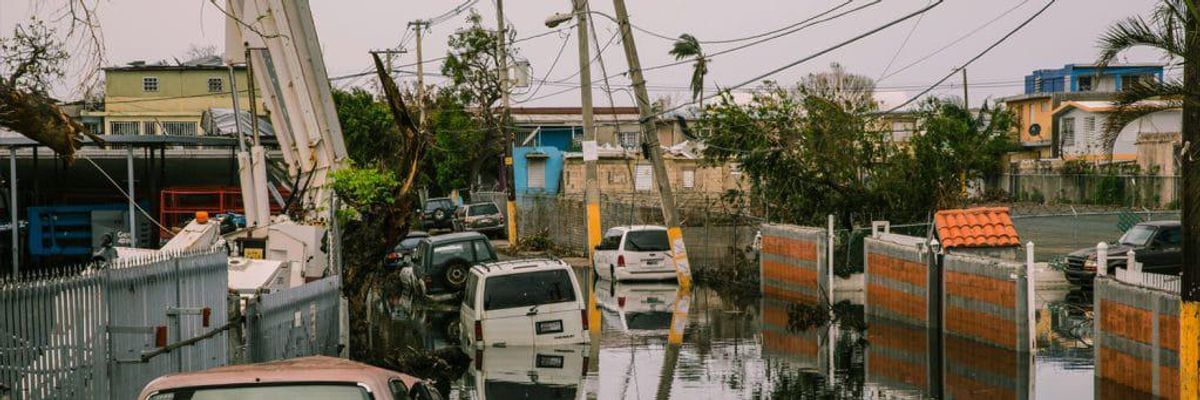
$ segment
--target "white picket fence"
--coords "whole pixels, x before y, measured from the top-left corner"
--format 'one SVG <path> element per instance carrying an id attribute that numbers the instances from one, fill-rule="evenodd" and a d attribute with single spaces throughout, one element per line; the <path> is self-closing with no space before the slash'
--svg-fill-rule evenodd
<path id="1" fill-rule="evenodd" d="M 1172 275 L 1143 272 L 1142 263 L 1137 261 L 1135 251 L 1131 250 L 1126 255 L 1117 257 L 1108 257 L 1107 243 L 1099 243 L 1096 248 L 1097 273 L 1102 276 L 1107 275 L 1107 268 L 1098 267 L 1108 265 L 1108 259 L 1126 259 L 1126 266 L 1115 269 L 1112 278 L 1125 283 L 1141 287 L 1163 291 L 1179 295 L 1181 288 L 1181 277 L 1177 275 Z"/>

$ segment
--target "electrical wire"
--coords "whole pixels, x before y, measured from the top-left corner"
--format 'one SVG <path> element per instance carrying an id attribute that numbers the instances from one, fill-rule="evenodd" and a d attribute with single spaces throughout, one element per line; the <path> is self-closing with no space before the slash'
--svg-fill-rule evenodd
<path id="1" fill-rule="evenodd" d="M 925 13 L 942 4 L 946 0 L 937 0 L 937 1 L 913 12 L 879 26 L 832 46 L 781 66 L 729 87 L 734 89 L 756 83 L 773 75 L 816 58 L 880 32 L 895 25 Z M 692 100 L 648 116 L 647 118 L 653 118 L 670 113 L 704 100 L 714 98 L 722 94 L 718 92 L 710 95 L 704 96 L 696 100 Z"/>
<path id="2" fill-rule="evenodd" d="M 1044 6 L 1035 13 L 992 44 L 958 67 L 954 68 L 951 72 L 944 76 L 936 82 L 916 95 L 911 97 L 904 102 L 886 111 L 881 115 L 890 113 L 900 109 L 914 102 L 918 99 L 927 94 L 966 67 L 983 56 L 1018 32 L 1041 15 L 1058 0 L 1049 0 Z"/>
<path id="3" fill-rule="evenodd" d="M 530 98 L 534 97 L 541 89 L 547 81 L 547 80 L 557 65 L 567 45 L 570 41 L 572 35 L 569 31 L 563 39 L 563 41 L 557 53 L 550 66 L 547 70 L 543 78 L 539 80 L 538 84 L 525 100 L 526 101 Z M 523 101 L 518 101 L 519 104 Z"/>
<path id="4" fill-rule="evenodd" d="M 924 18 L 925 14 L 922 14 L 915 22 L 885 67 L 876 80 L 878 82 L 889 71 L 893 64 L 906 46 Z"/>
<path id="5" fill-rule="evenodd" d="M 888 74 L 881 76 L 876 82 L 880 82 L 905 71 L 954 46 L 966 39 L 972 36 L 1003 18 L 1029 2 L 1031 0 L 1022 0 L 1021 2 L 1012 7 L 980 26 L 951 42 L 924 56 Z"/>
<path id="6" fill-rule="evenodd" d="M 111 176 L 97 163 L 85 154 L 83 153 L 77 153 L 79 156 L 87 161 L 97 169 L 128 201 L 134 205 L 136 209 L 140 210 L 142 214 L 156 226 L 165 231 L 170 231 L 170 229 L 161 224 L 158 220 L 138 204 L 129 193 L 125 191 L 115 179 Z"/>

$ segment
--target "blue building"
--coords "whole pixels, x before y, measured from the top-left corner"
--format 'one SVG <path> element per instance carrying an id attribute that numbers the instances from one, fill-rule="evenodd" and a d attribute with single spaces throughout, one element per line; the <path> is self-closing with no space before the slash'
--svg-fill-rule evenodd
<path id="1" fill-rule="evenodd" d="M 561 177 L 563 169 L 563 151 L 556 147 L 550 146 L 521 146 L 513 148 L 513 162 L 515 187 L 517 195 L 528 194 L 558 194 L 560 187 Z"/>
<path id="2" fill-rule="evenodd" d="M 1063 68 L 1036 70 L 1025 76 L 1024 83 L 1025 88 L 1024 94 L 1029 95 L 1041 93 L 1088 92 L 1118 92 L 1133 82 L 1153 80 L 1161 82 L 1163 78 L 1163 66 L 1156 64 L 1134 64 L 1110 65 L 1102 69 L 1096 65 L 1088 64 L 1067 64 Z"/>

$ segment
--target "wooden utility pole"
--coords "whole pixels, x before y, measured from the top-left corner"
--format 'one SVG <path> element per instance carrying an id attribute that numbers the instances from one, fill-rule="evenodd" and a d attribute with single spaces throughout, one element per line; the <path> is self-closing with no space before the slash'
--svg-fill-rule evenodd
<path id="1" fill-rule="evenodd" d="M 1182 152 L 1178 155 L 1181 166 L 1181 186 L 1182 262 L 1179 352 L 1180 390 L 1180 399 L 1194 400 L 1200 398 L 1200 160 L 1196 160 L 1200 150 L 1200 104 L 1194 94 L 1200 87 L 1200 34 L 1200 21 L 1196 16 L 1195 4 L 1189 0 L 1184 24 L 1185 46 L 1184 53 L 1183 86 L 1187 92 L 1183 97 L 1182 118 Z"/>
<path id="2" fill-rule="evenodd" d="M 614 0 L 614 6 L 628 65 L 640 117 L 640 123 L 644 147 L 650 153 L 646 155 L 653 162 L 653 178 L 657 184 L 661 196 L 662 210 L 680 286 L 686 288 L 690 288 L 691 280 L 690 267 L 680 225 L 680 221 L 674 200 L 657 133 L 657 129 L 632 33 L 624 0 Z"/>
<path id="3" fill-rule="evenodd" d="M 963 108 L 969 112 L 969 100 L 968 83 L 967 72 L 966 68 L 962 68 L 961 71 L 962 75 L 963 95 Z"/>
<path id="4" fill-rule="evenodd" d="M 414 29 L 416 36 L 417 96 L 418 108 L 418 125 L 421 129 L 425 129 L 426 112 L 424 74 L 422 45 L 423 33 L 424 28 L 428 26 L 428 22 L 421 20 L 417 20 L 408 23 Z"/>
<path id="5" fill-rule="evenodd" d="M 501 87 L 502 114 L 500 118 L 500 129 L 505 138 L 505 145 L 503 165 L 503 170 L 506 177 L 505 183 L 507 195 L 507 214 L 508 218 L 507 232 L 509 245 L 515 247 L 518 242 L 518 218 L 517 214 L 513 156 L 514 135 L 507 126 L 510 104 L 509 83 L 509 75 L 507 57 L 507 51 L 505 43 L 507 37 L 503 10 L 503 0 L 496 0 L 496 4 L 498 44 L 498 58 Z"/>
<path id="6" fill-rule="evenodd" d="M 573 10 L 577 18 L 578 54 L 580 73 L 581 113 L 584 132 L 585 194 L 587 241 L 589 264 L 594 266 L 594 253 L 601 240 L 601 212 L 599 203 L 600 195 L 598 180 L 598 153 L 595 133 L 588 33 L 587 0 L 573 0 Z M 598 336 L 601 331 L 600 314 L 597 307 L 595 294 L 589 296 L 589 331 Z M 595 267 L 589 271 L 589 286 L 595 278 Z"/>

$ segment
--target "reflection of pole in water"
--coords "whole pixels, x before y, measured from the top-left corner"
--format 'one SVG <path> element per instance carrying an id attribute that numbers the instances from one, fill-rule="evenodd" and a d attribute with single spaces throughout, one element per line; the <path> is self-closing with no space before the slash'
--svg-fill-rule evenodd
<path id="1" fill-rule="evenodd" d="M 685 286 L 680 286 L 677 291 L 676 299 L 672 307 L 673 311 L 668 334 L 668 340 L 664 350 L 664 359 L 657 391 L 656 398 L 661 399 L 666 399 L 670 397 L 671 388 L 678 359 L 683 340 L 684 329 L 687 323 L 691 300 L 691 290 Z"/>

